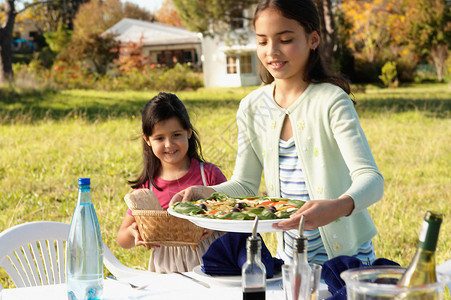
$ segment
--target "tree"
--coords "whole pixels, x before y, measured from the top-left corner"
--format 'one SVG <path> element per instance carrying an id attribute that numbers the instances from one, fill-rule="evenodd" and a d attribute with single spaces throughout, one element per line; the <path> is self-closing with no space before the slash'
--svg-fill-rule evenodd
<path id="1" fill-rule="evenodd" d="M 80 6 L 85 3 L 89 2 L 89 0 L 43 0 L 45 1 L 37 0 L 33 0 L 31 4 L 26 6 L 30 18 L 34 23 L 34 25 L 41 33 L 51 31 L 56 31 L 58 27 L 61 23 L 66 25 L 68 29 L 73 30 L 73 22 Z"/>
<path id="2" fill-rule="evenodd" d="M 181 27 L 183 27 L 182 21 L 179 16 L 173 3 L 172 0 L 165 0 L 162 5 L 162 6 L 156 13 L 156 19 L 158 22 L 172 26 Z"/>
<path id="3" fill-rule="evenodd" d="M 14 0 L 7 0 L 5 3 L 5 19 L 0 30 L 0 84 L 13 78 L 12 61 L 12 51 L 11 47 L 12 37 L 16 15 L 15 6 Z"/>
<path id="4" fill-rule="evenodd" d="M 147 61 L 148 57 L 143 54 L 143 49 L 142 36 L 138 42 L 138 43 L 131 42 L 125 43 L 120 47 L 119 52 L 119 56 L 116 62 L 118 66 L 119 71 L 124 74 L 127 74 L 135 70 L 142 71 L 145 65 L 147 65 Z"/>
<path id="5" fill-rule="evenodd" d="M 114 60 L 118 58 L 118 53 L 119 43 L 115 41 L 113 35 L 102 35 L 98 33 L 90 33 L 82 37 L 74 37 L 66 47 L 61 51 L 57 57 L 57 61 L 62 61 L 70 65 L 75 65 L 81 62 L 91 66 L 97 73 L 104 74 L 107 72 L 109 66 Z"/>
<path id="6" fill-rule="evenodd" d="M 435 67 L 438 79 L 441 83 L 443 80 L 443 71 L 445 62 L 449 55 L 449 50 L 451 43 L 451 5 L 447 5 L 445 0 L 412 0 L 411 9 L 406 17 L 406 21 L 409 27 L 409 32 L 408 37 L 421 52 L 421 54 L 428 56 L 432 59 Z"/>
<path id="7" fill-rule="evenodd" d="M 380 49 L 383 49 L 387 41 L 387 34 L 386 27 L 383 20 L 386 19 L 386 14 L 388 14 L 387 6 L 385 5 L 384 0 L 378 0 L 374 1 L 370 0 L 359 1 L 347 0 L 342 3 L 343 10 L 345 13 L 345 19 L 352 20 L 352 26 L 350 29 L 350 38 L 348 41 L 348 46 L 358 58 L 373 63 L 377 56 Z"/>
<path id="8" fill-rule="evenodd" d="M 154 19 L 153 15 L 149 12 L 140 8 L 139 6 L 128 2 L 124 4 L 119 0 L 91 0 L 91 1 L 81 6 L 77 15 L 74 21 L 74 36 L 81 39 L 83 35 L 88 35 L 93 33 L 100 34 L 117 23 L 124 18 L 139 19 L 149 21 L 153 21 Z M 96 18 L 91 17 L 95 14 Z"/>
<path id="9" fill-rule="evenodd" d="M 172 0 L 173 3 L 178 14 L 186 28 L 192 31 L 199 32 L 205 35 L 215 35 L 222 34 L 227 30 L 227 26 L 224 24 L 231 24 L 241 18 L 242 19 L 247 18 L 241 14 L 244 9 L 249 8 L 252 4 L 256 4 L 259 0 L 201 0 L 197 1 L 187 0 Z"/>
<path id="10" fill-rule="evenodd" d="M 124 5 L 120 0 L 91 0 L 91 2 L 82 5 L 74 21 L 74 35 L 66 50 L 62 52 L 58 59 L 63 60 L 68 63 L 74 63 L 77 61 L 88 61 L 94 66 L 96 71 L 102 74 L 106 73 L 108 65 L 120 56 L 120 47 L 119 43 L 115 41 L 113 35 L 103 35 L 103 32 L 124 18 L 129 18 L 153 21 L 154 17 L 151 13 L 134 4 L 126 2 Z M 96 14 L 96 18 L 91 17 Z"/>
<path id="11" fill-rule="evenodd" d="M 315 0 L 317 7 L 320 19 L 321 27 L 320 34 L 322 38 L 321 40 L 322 46 L 320 49 L 323 51 L 323 56 L 327 65 L 332 65 L 333 61 L 334 53 L 334 49 L 336 49 L 336 36 L 335 29 L 334 16 L 332 10 L 332 5 L 331 0 Z"/>
<path id="12" fill-rule="evenodd" d="M 6 0 L 5 5 L 5 14 L 4 21 L 0 29 L 0 84 L 13 79 L 12 60 L 12 51 L 11 47 L 12 39 L 12 34 L 14 29 L 15 19 L 17 15 L 28 9 L 43 5 L 47 8 L 53 7 L 51 8 L 59 7 L 62 11 L 60 12 L 62 23 L 66 22 L 71 27 L 73 17 L 80 4 L 90 0 L 48 0 L 38 1 L 36 0 L 32 3 L 25 5 L 23 9 L 18 12 L 16 11 L 15 0 Z M 48 8 L 47 12 L 52 11 Z"/>

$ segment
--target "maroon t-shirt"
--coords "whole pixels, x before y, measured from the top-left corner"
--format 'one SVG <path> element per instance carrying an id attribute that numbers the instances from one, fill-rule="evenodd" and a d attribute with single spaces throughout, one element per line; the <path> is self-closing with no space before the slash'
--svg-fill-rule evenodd
<path id="1" fill-rule="evenodd" d="M 198 160 L 192 158 L 190 168 L 186 174 L 180 178 L 175 180 L 165 180 L 158 177 L 155 178 L 155 184 L 161 189 L 161 191 L 152 186 L 150 189 L 156 194 L 161 206 L 165 209 L 167 209 L 170 201 L 175 194 L 182 190 L 194 185 L 203 185 L 200 163 Z M 203 163 L 204 174 L 207 187 L 208 186 L 219 184 L 228 180 L 217 166 L 211 163 Z M 149 183 L 148 180 L 141 188 L 149 188 Z M 131 210 L 126 211 L 131 215 Z"/>

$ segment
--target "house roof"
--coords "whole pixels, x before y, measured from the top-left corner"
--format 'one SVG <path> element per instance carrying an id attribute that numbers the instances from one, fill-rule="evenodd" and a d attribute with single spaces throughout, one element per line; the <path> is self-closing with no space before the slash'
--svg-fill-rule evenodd
<path id="1" fill-rule="evenodd" d="M 166 25 L 156 22 L 150 22 L 132 19 L 128 18 L 124 18 L 113 26 L 104 32 L 104 34 L 110 33 L 118 35 L 114 38 L 121 42 L 139 42 L 141 36 L 143 45 L 162 45 L 195 43 L 200 45 L 201 41 L 199 34 L 182 28 Z"/>

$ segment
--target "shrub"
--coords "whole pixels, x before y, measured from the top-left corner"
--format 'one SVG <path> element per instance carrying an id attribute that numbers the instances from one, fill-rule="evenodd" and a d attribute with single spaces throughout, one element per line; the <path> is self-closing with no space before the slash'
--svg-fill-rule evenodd
<path id="1" fill-rule="evenodd" d="M 190 88 L 195 90 L 203 85 L 202 79 L 195 75 L 190 69 L 188 65 L 177 64 L 172 68 L 166 70 L 162 75 L 156 82 L 156 86 L 157 90 L 164 90 L 175 91 L 184 90 Z"/>
<path id="2" fill-rule="evenodd" d="M 50 80 L 55 82 L 60 88 L 65 89 L 88 89 L 94 87 L 98 76 L 97 73 L 90 72 L 89 65 L 84 65 L 81 63 L 70 65 L 66 63 L 61 61 L 57 61 L 50 70 L 44 71 L 44 77 Z"/>
<path id="3" fill-rule="evenodd" d="M 386 87 L 396 87 L 398 82 L 396 78 L 397 77 L 396 62 L 388 61 L 390 62 L 385 63 L 381 69 L 382 73 L 379 77 Z"/>
<path id="4" fill-rule="evenodd" d="M 127 74 L 123 74 L 116 68 L 111 69 L 104 76 L 98 73 L 93 71 L 93 67 L 88 64 L 79 62 L 74 64 L 70 64 L 62 61 L 56 61 L 50 69 L 47 69 L 41 65 L 38 59 L 34 59 L 28 65 L 22 64 L 15 64 L 14 67 L 15 78 L 23 83 L 28 82 L 26 85 L 39 85 L 42 87 L 50 87 L 54 89 L 92 89 L 112 91 L 130 90 L 145 91 L 165 90 L 170 91 L 191 90 L 195 90 L 203 86 L 203 81 L 202 74 L 191 70 L 190 66 L 178 64 L 173 68 L 159 68 L 153 65 L 147 65 L 140 69 L 130 69 Z"/>

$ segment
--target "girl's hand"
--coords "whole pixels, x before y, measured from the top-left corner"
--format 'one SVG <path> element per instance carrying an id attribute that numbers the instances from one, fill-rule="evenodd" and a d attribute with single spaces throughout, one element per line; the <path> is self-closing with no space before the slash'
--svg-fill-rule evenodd
<path id="1" fill-rule="evenodd" d="M 192 186 L 188 188 L 181 191 L 174 195 L 169 204 L 169 206 L 171 206 L 178 202 L 183 202 L 192 201 L 209 197 L 209 196 L 215 192 L 213 188 L 205 186 Z"/>
<path id="2" fill-rule="evenodd" d="M 136 222 L 134 222 L 129 226 L 129 230 L 134 239 L 134 242 L 135 246 L 143 246 L 145 245 L 139 232 L 138 227 Z"/>
<path id="3" fill-rule="evenodd" d="M 313 230 L 321 226 L 327 225 L 341 217 L 350 215 L 354 207 L 353 199 L 349 196 L 345 196 L 341 198 L 332 200 L 312 200 L 308 201 L 295 213 L 288 219 L 275 224 L 273 224 L 273 228 L 280 229 L 285 231 L 291 229 L 298 229 L 300 220 L 303 214 L 305 218 L 304 229 L 309 230 Z"/>

